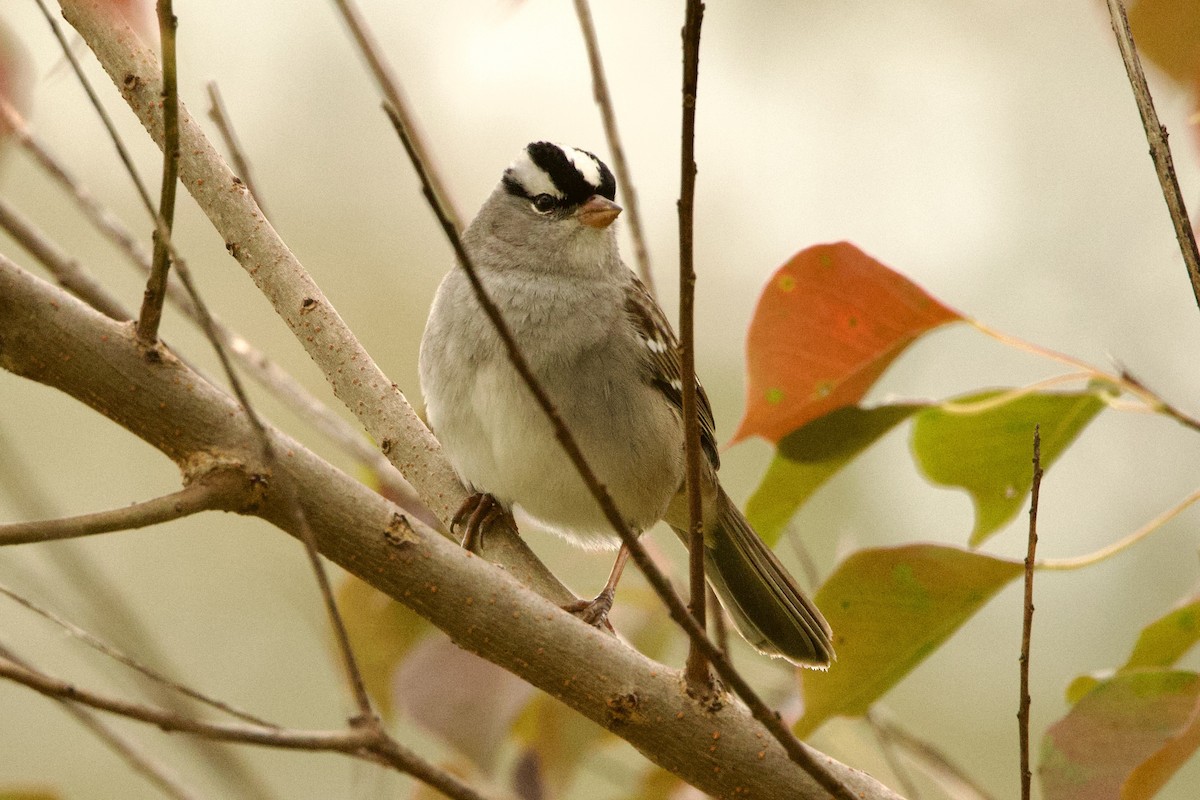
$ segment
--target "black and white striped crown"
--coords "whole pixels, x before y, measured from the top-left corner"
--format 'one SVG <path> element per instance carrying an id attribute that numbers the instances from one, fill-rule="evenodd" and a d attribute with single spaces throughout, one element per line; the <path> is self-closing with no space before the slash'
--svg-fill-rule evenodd
<path id="1" fill-rule="evenodd" d="M 540 195 L 548 195 L 554 198 L 560 207 L 569 207 L 581 204 L 594 194 L 615 200 L 616 183 L 612 173 L 604 163 L 590 152 L 539 140 L 528 145 L 506 171 L 502 182 L 510 194 L 532 200 Z"/>

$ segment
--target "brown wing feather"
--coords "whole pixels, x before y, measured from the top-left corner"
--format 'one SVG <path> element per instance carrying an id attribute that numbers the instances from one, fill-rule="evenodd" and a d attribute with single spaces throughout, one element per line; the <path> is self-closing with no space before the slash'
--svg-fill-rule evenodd
<path id="1" fill-rule="evenodd" d="M 625 308 L 645 347 L 647 379 L 661 392 L 682 420 L 682 385 L 680 365 L 680 351 L 677 338 L 666 316 L 639 279 L 631 274 L 626 293 Z M 711 406 L 703 387 L 697 378 L 696 383 L 701 445 L 713 469 L 719 468 L 719 457 L 715 437 L 715 424 Z"/>

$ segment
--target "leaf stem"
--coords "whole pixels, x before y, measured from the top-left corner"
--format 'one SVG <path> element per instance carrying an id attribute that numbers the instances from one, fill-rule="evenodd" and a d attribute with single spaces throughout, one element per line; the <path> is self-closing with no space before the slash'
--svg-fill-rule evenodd
<path id="1" fill-rule="evenodd" d="M 1036 569 L 1052 571 L 1067 571 L 1084 568 L 1103 561 L 1134 545 L 1173 519 L 1200 499 L 1200 488 L 1198 488 L 1173 507 L 1163 512 L 1132 533 L 1120 540 L 1106 547 L 1089 554 L 1073 558 L 1055 559 L 1042 559 L 1036 562 Z"/>

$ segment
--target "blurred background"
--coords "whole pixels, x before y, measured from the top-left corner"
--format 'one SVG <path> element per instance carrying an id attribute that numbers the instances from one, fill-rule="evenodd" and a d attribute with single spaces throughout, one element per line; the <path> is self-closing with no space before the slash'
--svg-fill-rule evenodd
<path id="1" fill-rule="evenodd" d="M 703 26 L 697 141 L 698 367 L 727 440 L 744 407 L 744 333 L 764 280 L 798 249 L 848 239 L 955 308 L 996 328 L 1102 366 L 1122 365 L 1185 411 L 1200 411 L 1200 322 L 1103 3 L 1093 1 L 778 3 L 710 2 Z M 415 358 L 433 289 L 452 261 L 357 52 L 330 2 L 178 0 L 180 96 L 216 141 L 205 84 L 217 82 L 274 225 L 391 378 L 420 406 Z M 352 709 L 330 647 L 323 613 L 301 546 L 264 523 L 213 513 L 146 530 L 0 552 L 0 581 L 135 649 L 141 636 L 188 682 L 290 726 L 339 727 Z M 570 2 L 359 0 L 411 101 L 458 208 L 469 218 L 525 143 L 548 138 L 609 155 L 592 96 L 588 65 Z M 1197 589 L 1197 515 L 1193 509 L 1123 556 L 1082 572 L 1038 575 L 1032 662 L 1033 741 L 1066 710 L 1062 691 L 1075 675 L 1121 664 L 1141 627 Z M 166 458 L 65 395 L 0 372 L 0 521 L 83 513 L 147 499 L 178 489 L 178 473 Z M 888 712 L 951 756 L 996 797 L 1016 796 L 1020 587 L 1014 583 L 883 699 Z M 1039 556 L 1060 557 L 1089 552 L 1130 532 L 1196 488 L 1200 443 L 1166 419 L 1107 411 L 1057 463 L 1042 485 Z M 664 306 L 675 318 L 681 4 L 605 0 L 592 8 Z M 821 491 L 796 517 L 796 532 L 824 576 L 852 549 L 920 540 L 964 545 L 974 519 L 967 495 L 927 485 L 914 469 L 903 425 Z M 7 0 L 0 21 L 25 55 L 32 129 L 112 211 L 149 241 L 150 227 L 112 147 L 33 0 Z M 46 786 L 67 798 L 160 796 L 51 702 L 23 688 L 0 682 L 0 786 Z M 181 193 L 176 239 L 212 308 L 350 420 L 321 377 L 190 200 Z M 983 387 L 1025 385 L 1061 370 L 956 325 L 931 334 L 897 362 L 868 398 L 941 398 Z M 17 146 L 0 152 L 0 192 L 135 308 L 143 281 Z M 407 796 L 406 783 L 340 757 L 244 749 L 241 756 L 279 798 Z M 2 640 L 48 672 L 109 691 L 131 693 L 129 679 L 14 604 L 0 598 Z M 1188 202 L 1200 205 L 1193 97 L 1151 66 L 1147 69 Z M 627 745 L 611 743 L 586 762 L 570 796 L 614 799 L 631 795 L 645 764 Z M 156 196 L 161 158 L 77 35 L 75 48 Z M 896 785 L 866 726 L 842 719 L 823 726 L 811 743 Z M 537 532 L 528 541 L 582 595 L 603 584 L 610 556 L 580 554 Z M 235 796 L 179 739 L 117 721 L 211 796 Z M 726 451 L 722 476 L 732 496 L 744 502 L 769 462 L 772 447 L 756 439 Z M 261 411 L 347 471 L 357 467 L 265 393 L 255 392 Z M 215 373 L 209 346 L 175 312 L 167 311 L 163 338 Z M 739 650 L 739 662 L 773 700 L 788 702 L 789 671 Z M 617 599 L 616 625 L 654 606 L 632 574 Z M 1001 556 L 1024 557 L 1024 516 L 984 548 Z M 401 721 L 404 739 L 436 759 L 456 758 L 437 738 Z M 1192 798 L 1200 773 L 1193 762 L 1160 796 Z M 654 544 L 682 576 L 684 555 L 669 533 L 655 532 Z M 1 234 L 2 252 L 38 272 L 35 262 Z M 679 665 L 684 650 L 675 642 L 660 657 Z M 105 596 L 114 591 L 129 610 L 117 616 Z"/>

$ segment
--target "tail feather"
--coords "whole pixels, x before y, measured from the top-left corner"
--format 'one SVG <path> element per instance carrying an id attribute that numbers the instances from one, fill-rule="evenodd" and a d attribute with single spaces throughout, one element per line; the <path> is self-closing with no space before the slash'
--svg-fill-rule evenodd
<path id="1" fill-rule="evenodd" d="M 762 541 L 724 491 L 720 490 L 714 518 L 706 527 L 706 572 L 709 582 L 743 638 L 765 655 L 783 658 L 798 665 L 820 668 L 828 667 L 834 656 L 831 629 L 819 610 L 803 593 L 772 551 Z"/>

